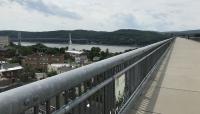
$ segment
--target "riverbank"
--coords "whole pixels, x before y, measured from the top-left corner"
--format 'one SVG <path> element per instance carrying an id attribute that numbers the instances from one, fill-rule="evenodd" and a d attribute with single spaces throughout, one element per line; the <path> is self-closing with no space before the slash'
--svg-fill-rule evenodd
<path id="1" fill-rule="evenodd" d="M 136 46 L 123 46 L 119 45 L 121 46 L 115 45 L 97 45 L 81 44 L 73 44 L 72 47 L 73 48 L 77 50 L 89 50 L 93 47 L 99 47 L 102 51 L 106 51 L 107 48 L 110 52 L 114 53 L 117 52 L 124 52 L 125 50 L 134 49 L 138 47 Z M 68 44 L 64 43 L 41 43 L 48 47 L 55 48 L 63 48 L 68 46 Z M 21 45 L 24 46 L 29 46 L 37 44 L 36 42 L 22 42 Z M 16 42 L 14 42 L 14 44 L 19 44 Z"/>

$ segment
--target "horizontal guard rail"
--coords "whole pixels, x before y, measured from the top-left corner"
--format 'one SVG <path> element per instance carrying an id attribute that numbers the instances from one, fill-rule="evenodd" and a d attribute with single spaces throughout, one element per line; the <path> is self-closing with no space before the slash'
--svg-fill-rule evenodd
<path id="1" fill-rule="evenodd" d="M 143 47 L 123 54 L 106 59 L 86 66 L 78 68 L 74 70 L 64 73 L 42 80 L 29 84 L 20 87 L 1 93 L 0 94 L 0 114 L 20 114 L 27 110 L 28 109 L 42 102 L 44 102 L 60 93 L 73 87 L 107 70 L 126 61 L 150 50 L 156 47 L 166 43 L 171 42 L 172 39 L 173 41 L 173 38 L 165 40 Z M 113 80 L 112 77 L 110 80 Z M 107 83 L 111 81 L 109 81 L 108 82 L 104 82 Z"/>
<path id="2" fill-rule="evenodd" d="M 108 84 L 112 82 L 114 80 L 120 77 L 124 73 L 141 62 L 148 57 L 158 50 L 165 45 L 166 45 L 166 43 L 162 45 L 155 50 L 150 53 L 133 64 L 129 66 L 123 70 L 116 74 L 110 78 L 106 80 L 100 84 L 91 89 L 84 94 L 78 98 L 77 98 L 66 106 L 64 106 L 59 110 L 51 114 L 64 114 L 71 110 L 74 107 L 80 103 L 85 100 L 93 94 L 99 90 L 104 87 Z M 145 77 L 144 81 L 146 79 Z M 143 80 L 142 83 L 144 82 Z M 153 68 L 152 70 L 154 70 Z"/>

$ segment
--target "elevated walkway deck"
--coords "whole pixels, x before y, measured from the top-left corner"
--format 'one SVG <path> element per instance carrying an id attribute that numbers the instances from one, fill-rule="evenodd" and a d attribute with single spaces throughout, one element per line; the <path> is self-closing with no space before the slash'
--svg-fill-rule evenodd
<path id="1" fill-rule="evenodd" d="M 158 72 L 154 78 L 149 82 L 148 86 L 136 102 L 132 102 L 128 107 L 129 109 L 126 114 L 200 114 L 200 42 L 198 42 L 181 38 L 177 38 L 172 48 L 166 57 L 161 66 Z"/>

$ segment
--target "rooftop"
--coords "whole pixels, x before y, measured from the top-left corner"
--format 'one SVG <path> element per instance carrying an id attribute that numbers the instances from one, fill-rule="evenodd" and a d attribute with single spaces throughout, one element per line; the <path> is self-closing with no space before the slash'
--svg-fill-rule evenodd
<path id="1" fill-rule="evenodd" d="M 83 52 L 82 51 L 70 50 L 71 51 L 66 51 L 67 53 L 78 54 L 82 54 Z"/>
<path id="2" fill-rule="evenodd" d="M 66 67 L 64 66 L 68 67 L 71 65 L 69 64 L 50 64 L 51 66 L 56 67 Z"/>
<path id="3" fill-rule="evenodd" d="M 0 70 L 0 72 L 5 72 L 9 71 L 20 70 L 24 68 L 21 66 L 17 63 L 18 64 L 13 64 L 5 63 L 6 64 L 2 64 Z"/>

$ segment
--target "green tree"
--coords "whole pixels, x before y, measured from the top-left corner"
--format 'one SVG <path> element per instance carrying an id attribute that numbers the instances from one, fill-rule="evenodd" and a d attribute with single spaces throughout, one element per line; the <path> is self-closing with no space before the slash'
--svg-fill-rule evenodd
<path id="1" fill-rule="evenodd" d="M 57 75 L 57 72 L 55 71 L 51 71 L 53 72 L 49 72 L 48 71 L 47 76 L 50 77 Z"/>
<path id="2" fill-rule="evenodd" d="M 90 52 L 89 53 L 88 57 L 89 57 L 90 60 L 94 60 L 92 59 L 97 56 L 97 57 L 101 57 L 100 56 L 101 49 L 98 47 L 92 47 Z"/>
<path id="3" fill-rule="evenodd" d="M 22 74 L 19 78 L 22 82 L 29 82 L 30 80 L 28 79 L 34 79 L 35 77 L 35 71 L 31 66 L 27 65 L 23 66 L 24 68 Z"/>
<path id="4" fill-rule="evenodd" d="M 102 57 L 100 59 L 102 60 L 110 57 L 111 56 L 112 56 L 110 52 L 109 54 L 109 49 L 106 49 L 105 53 L 104 51 L 101 51 L 100 56 Z"/>
<path id="5" fill-rule="evenodd" d="M 16 49 L 12 48 L 8 49 L 8 53 L 7 51 L 8 55 L 6 56 L 11 57 L 12 57 L 16 55 Z"/>
<path id="6" fill-rule="evenodd" d="M 17 63 L 21 64 L 21 59 L 23 59 L 17 56 L 16 56 L 11 58 L 13 59 L 8 62 L 11 63 Z"/>
<path id="7" fill-rule="evenodd" d="M 61 51 L 59 52 L 64 54 L 67 49 L 68 51 L 68 47 L 64 47 L 66 48 L 62 48 L 58 49 Z"/>
<path id="8" fill-rule="evenodd" d="M 23 47 L 18 48 L 19 52 L 20 55 L 24 56 L 28 55 L 33 54 L 32 48 L 28 47 L 27 47 L 21 46 Z"/>

